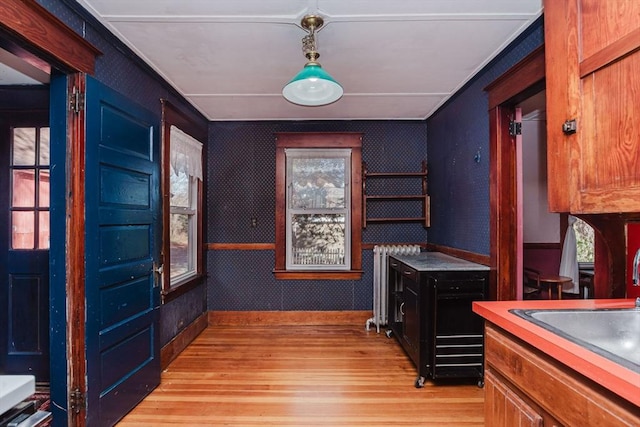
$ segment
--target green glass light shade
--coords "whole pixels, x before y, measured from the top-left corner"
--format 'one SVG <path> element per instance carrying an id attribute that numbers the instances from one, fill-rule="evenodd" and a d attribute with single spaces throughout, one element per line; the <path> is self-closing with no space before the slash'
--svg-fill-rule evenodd
<path id="1" fill-rule="evenodd" d="M 285 99 L 295 104 L 306 106 L 317 106 L 326 105 L 334 102 L 341 98 L 343 94 L 343 87 L 316 62 L 308 62 L 302 70 L 283 88 L 282 93 Z"/>

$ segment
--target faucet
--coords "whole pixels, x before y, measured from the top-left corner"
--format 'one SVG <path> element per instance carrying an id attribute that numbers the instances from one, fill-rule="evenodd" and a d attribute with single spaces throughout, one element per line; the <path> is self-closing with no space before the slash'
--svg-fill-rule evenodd
<path id="1" fill-rule="evenodd" d="M 640 266 L 640 248 L 638 248 L 634 257 L 632 271 L 632 285 L 635 286 L 640 286 L 640 275 L 638 270 Z"/>

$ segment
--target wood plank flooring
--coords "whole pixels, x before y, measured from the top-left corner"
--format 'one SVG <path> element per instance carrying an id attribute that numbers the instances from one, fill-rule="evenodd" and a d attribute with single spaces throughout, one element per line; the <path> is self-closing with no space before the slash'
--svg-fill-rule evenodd
<path id="1" fill-rule="evenodd" d="M 416 371 L 396 341 L 376 332 L 353 326 L 209 326 L 162 374 L 161 385 L 117 425 L 122 427 L 182 425 L 199 426 L 430 426 L 483 426 L 483 391 L 471 381 L 464 385 L 436 384 L 427 381 L 423 389 L 414 388 Z"/>

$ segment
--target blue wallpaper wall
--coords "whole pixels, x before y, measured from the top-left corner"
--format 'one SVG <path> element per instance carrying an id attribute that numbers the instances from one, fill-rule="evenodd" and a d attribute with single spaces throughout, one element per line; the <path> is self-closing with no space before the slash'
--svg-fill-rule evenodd
<path id="1" fill-rule="evenodd" d="M 426 125 L 424 121 L 332 121 L 328 122 L 211 122 L 209 128 L 209 143 L 207 147 L 207 243 L 273 243 L 275 238 L 275 132 L 363 132 L 363 158 L 371 172 L 419 172 L 421 160 L 426 159 Z M 273 277 L 274 251 L 236 251 L 207 251 L 207 306 L 209 310 L 363 310 L 372 308 L 372 251 L 363 250 L 363 279 L 355 281 L 313 281 L 277 280 Z M 363 243 L 400 242 L 426 242 L 427 232 L 419 223 L 402 224 L 370 224 L 363 232 Z M 389 181 L 377 184 L 376 192 L 420 192 L 419 181 L 412 184 Z M 405 204 L 392 208 L 397 216 L 416 215 L 415 206 Z M 257 227 L 251 228 L 251 218 L 257 218 Z M 418 184 L 414 189 L 405 187 Z"/>
<path id="2" fill-rule="evenodd" d="M 363 156 L 371 171 L 418 171 L 421 160 L 426 159 L 428 139 L 429 189 L 432 202 L 431 215 L 432 225 L 428 232 L 430 242 L 483 254 L 489 254 L 489 170 L 487 97 L 482 88 L 543 42 L 542 20 L 540 19 L 427 121 L 271 122 L 210 122 L 207 155 L 206 212 L 206 242 L 261 243 L 274 241 L 274 132 L 301 131 L 364 131 Z M 363 268 L 366 273 L 360 281 L 275 281 L 272 272 L 274 263 L 272 251 L 207 251 L 206 258 L 209 277 L 206 282 L 206 307 L 210 310 L 326 310 L 371 309 L 372 251 L 363 252 Z M 139 63 L 128 49 L 104 36 L 93 18 L 78 11 L 77 3 L 70 0 L 36 0 L 105 53 L 97 60 L 96 78 L 154 112 L 160 117 L 159 98 L 167 98 L 197 120 L 202 120 L 201 116 L 156 75 Z M 418 224 L 370 224 L 363 234 L 363 242 L 427 242 L 427 231 Z M 193 302 L 205 297 L 205 288 L 200 288 L 195 294 L 163 307 L 162 343 L 176 335 L 177 325 L 196 317 L 200 308 Z M 372 214 L 416 215 L 417 206 L 403 205 L 381 208 L 371 206 Z M 376 193 L 407 191 L 413 193 L 408 184 L 390 180 L 372 185 Z M 257 228 L 250 227 L 252 217 L 257 219 Z M 480 163 L 473 161 L 478 152 Z"/>
<path id="3" fill-rule="evenodd" d="M 73 0 L 38 0 L 39 3 L 79 34 L 83 36 L 103 53 L 96 61 L 95 78 L 104 84 L 121 93 L 155 114 L 159 128 L 161 117 L 161 98 L 167 99 L 195 122 L 206 127 L 206 119 L 181 97 L 166 83 L 125 46 L 109 33 L 90 15 Z M 205 284 L 161 307 L 160 336 L 161 345 L 166 344 L 182 329 L 205 311 L 206 289 Z"/>
<path id="4" fill-rule="evenodd" d="M 428 242 L 488 255 L 490 249 L 489 162 L 489 131 L 488 98 L 483 88 L 544 42 L 542 17 L 540 18 L 516 40 L 480 72 L 460 91 L 432 116 L 427 121 L 430 190 L 432 206 L 432 219 Z M 478 153 L 480 162 L 474 161 Z"/>

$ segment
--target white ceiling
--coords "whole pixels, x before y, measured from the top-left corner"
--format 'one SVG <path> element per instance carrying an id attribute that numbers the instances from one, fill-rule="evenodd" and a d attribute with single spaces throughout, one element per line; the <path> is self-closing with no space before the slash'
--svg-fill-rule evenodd
<path id="1" fill-rule="evenodd" d="M 431 114 L 542 13 L 542 0 L 77 0 L 92 14 L 138 54 L 210 120 L 351 119 L 424 119 Z M 288 103 L 281 95 L 282 88 L 305 64 L 300 41 L 307 33 L 300 26 L 301 17 L 310 13 L 322 15 L 326 24 L 316 33 L 321 64 L 344 88 L 345 93 L 342 99 L 331 105 L 319 107 L 304 107 Z"/>
<path id="2" fill-rule="evenodd" d="M 0 49 L 0 86 L 11 85 L 36 85 L 48 83 L 51 77 L 48 74 L 15 55 L 1 48 Z"/>

